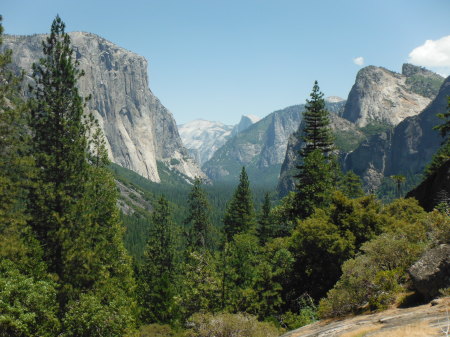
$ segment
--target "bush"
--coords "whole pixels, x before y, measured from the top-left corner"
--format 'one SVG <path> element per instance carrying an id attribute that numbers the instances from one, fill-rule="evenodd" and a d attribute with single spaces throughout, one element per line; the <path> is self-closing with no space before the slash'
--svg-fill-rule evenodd
<path id="1" fill-rule="evenodd" d="M 60 325 L 56 315 L 58 307 L 56 299 L 56 286 L 53 282 L 41 280 L 37 280 L 18 271 L 15 265 L 10 260 L 5 260 L 0 263 L 0 336 L 52 337 L 57 335 Z"/>
<path id="2" fill-rule="evenodd" d="M 150 324 L 141 327 L 136 337 L 181 337 L 186 335 L 181 332 L 177 332 L 172 329 L 169 325 L 154 324 Z"/>
<path id="3" fill-rule="evenodd" d="M 418 259 L 426 247 L 426 243 L 422 241 L 412 241 L 401 231 L 397 235 L 385 233 L 371 241 L 364 244 L 361 249 L 363 254 L 344 262 L 342 269 L 342 277 L 328 293 L 326 298 L 321 300 L 319 304 L 319 314 L 321 318 L 346 315 L 351 312 L 355 312 L 364 307 L 372 309 L 383 309 L 394 301 L 398 293 L 402 291 L 401 285 L 405 280 L 407 268 Z M 400 222 L 398 227 L 406 226 Z"/>
<path id="4" fill-rule="evenodd" d="M 191 328 L 188 332 L 187 336 L 192 337 L 251 337 L 275 337 L 280 335 L 280 331 L 275 326 L 270 323 L 264 322 L 258 322 L 255 316 L 244 314 L 231 314 L 227 313 L 215 314 L 215 315 L 207 313 L 206 314 L 196 313 L 189 319 L 188 324 Z"/>
<path id="5" fill-rule="evenodd" d="M 67 337 L 120 337 L 131 330 L 134 322 L 131 312 L 127 311 L 127 305 L 120 294 L 116 299 L 110 300 L 106 298 L 102 298 L 93 294 L 82 294 L 78 300 L 70 302 L 67 309 L 68 309 L 63 319 L 64 329 L 62 336 Z"/>

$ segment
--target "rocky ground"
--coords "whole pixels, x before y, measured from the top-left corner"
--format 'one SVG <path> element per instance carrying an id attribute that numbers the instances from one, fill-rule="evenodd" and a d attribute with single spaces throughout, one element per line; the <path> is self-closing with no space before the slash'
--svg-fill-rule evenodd
<path id="1" fill-rule="evenodd" d="M 445 297 L 440 299 L 434 300 L 428 304 L 406 308 L 396 308 L 373 314 L 361 315 L 343 319 L 335 320 L 326 320 L 320 321 L 284 334 L 280 337 L 342 337 L 385 336 L 389 337 L 440 336 L 444 336 L 448 337 L 450 333 L 450 297 Z"/>

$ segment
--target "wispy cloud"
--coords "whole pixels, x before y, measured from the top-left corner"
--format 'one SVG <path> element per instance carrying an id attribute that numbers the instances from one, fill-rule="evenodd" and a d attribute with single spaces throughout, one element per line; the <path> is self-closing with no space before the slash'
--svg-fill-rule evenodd
<path id="1" fill-rule="evenodd" d="M 364 64 L 364 57 L 360 56 L 361 57 L 357 57 L 353 59 L 354 64 L 358 65 L 359 66 L 363 66 Z"/>
<path id="2" fill-rule="evenodd" d="M 410 52 L 408 60 L 410 62 L 421 66 L 430 67 L 450 67 L 450 35 L 441 38 L 437 40 L 426 40 L 424 44 L 415 48 Z"/>

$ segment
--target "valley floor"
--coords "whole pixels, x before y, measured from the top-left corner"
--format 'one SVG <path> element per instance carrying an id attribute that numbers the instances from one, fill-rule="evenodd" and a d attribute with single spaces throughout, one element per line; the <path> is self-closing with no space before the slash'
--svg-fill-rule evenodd
<path id="1" fill-rule="evenodd" d="M 439 336 L 449 336 L 450 332 L 450 297 L 445 297 L 424 305 L 407 308 L 396 308 L 372 314 L 362 315 L 336 320 L 325 320 L 317 322 L 289 332 L 280 337 L 361 337 L 365 336 L 390 337 Z"/>

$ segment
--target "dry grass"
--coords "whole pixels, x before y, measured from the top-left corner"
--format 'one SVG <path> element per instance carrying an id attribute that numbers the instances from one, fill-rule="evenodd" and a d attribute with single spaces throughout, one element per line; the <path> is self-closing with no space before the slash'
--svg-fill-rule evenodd
<path id="1" fill-rule="evenodd" d="M 413 324 L 401 327 L 386 331 L 381 330 L 379 333 L 373 334 L 373 336 L 380 336 L 399 337 L 418 337 L 431 336 L 435 336 L 439 335 L 439 330 L 436 328 L 432 328 L 428 323 L 424 322 L 423 323 Z"/>
<path id="2" fill-rule="evenodd" d="M 367 326 L 348 332 L 347 332 L 341 335 L 340 337 L 362 337 L 366 335 L 371 332 L 373 332 L 380 329 L 383 326 L 379 325 L 369 325 L 371 326 Z"/>

